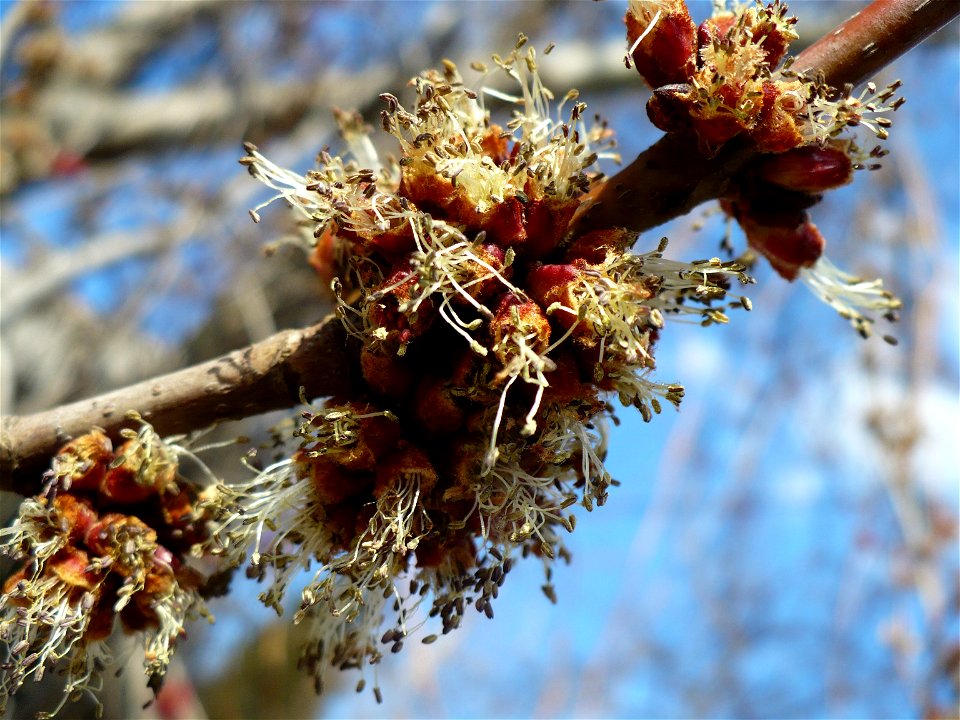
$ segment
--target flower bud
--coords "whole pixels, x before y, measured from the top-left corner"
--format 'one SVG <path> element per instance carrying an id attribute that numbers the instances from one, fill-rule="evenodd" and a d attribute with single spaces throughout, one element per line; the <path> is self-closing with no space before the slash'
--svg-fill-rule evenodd
<path id="1" fill-rule="evenodd" d="M 666 132 L 676 132 L 684 130 L 691 126 L 690 112 L 692 87 L 687 83 L 666 85 L 655 88 L 646 105 L 646 111 L 649 119 L 656 127 Z"/>
<path id="2" fill-rule="evenodd" d="M 761 153 L 781 153 L 804 144 L 804 139 L 797 126 L 796 115 L 804 105 L 800 95 L 800 82 L 793 83 L 764 81 L 762 85 L 762 105 L 755 124 L 750 130 L 750 136 Z"/>
<path id="3" fill-rule="evenodd" d="M 425 333 L 431 325 L 436 313 L 435 305 L 430 298 L 420 298 L 418 291 L 418 276 L 409 261 L 405 260 L 395 265 L 390 275 L 373 291 L 374 298 L 367 306 L 366 312 L 369 325 L 383 332 L 384 336 L 381 340 L 392 346 L 402 348 L 413 339 Z"/>
<path id="4" fill-rule="evenodd" d="M 494 316 L 490 321 L 489 327 L 495 353 L 504 365 L 508 364 L 510 359 L 516 351 L 515 344 L 506 340 L 518 335 L 526 339 L 526 343 L 536 353 L 542 353 L 549 344 L 550 334 L 550 324 L 543 311 L 537 303 L 529 300 L 525 301 L 509 292 L 502 299 Z"/>
<path id="5" fill-rule="evenodd" d="M 696 66 L 696 27 L 683 0 L 633 0 L 630 4 L 625 19 L 630 57 L 642 77 L 654 88 L 669 84 L 686 82 L 692 75 Z"/>
<path id="6" fill-rule="evenodd" d="M 52 474 L 59 487 L 66 490 L 72 488 L 88 490 L 98 487 L 108 465 L 113 458 L 112 443 L 102 430 L 97 428 L 70 441 L 60 449 L 53 461 Z"/>
<path id="7" fill-rule="evenodd" d="M 427 454 L 414 445 L 408 444 L 403 447 L 394 451 L 381 459 L 375 473 L 375 481 L 374 496 L 379 498 L 390 489 L 396 489 L 406 483 L 415 482 L 419 483 L 419 490 L 421 494 L 429 493 L 437 482 L 437 473 Z"/>
<path id="8" fill-rule="evenodd" d="M 416 391 L 415 404 L 415 413 L 418 420 L 427 431 L 440 435 L 450 434 L 460 429 L 464 421 L 464 412 L 457 402 L 451 383 L 443 378 L 432 376 L 427 376 L 422 379 Z"/>
<path id="9" fill-rule="evenodd" d="M 90 561 L 86 552 L 78 548 L 69 546 L 57 552 L 45 565 L 45 570 L 54 575 L 67 585 L 74 588 L 81 588 L 91 592 L 97 585 L 100 579 L 97 573 L 90 570 Z"/>
<path id="10" fill-rule="evenodd" d="M 308 475 L 319 500 L 324 506 L 335 505 L 356 494 L 369 485 L 370 474 L 351 472 L 335 462 L 332 458 L 327 456 L 315 457 L 308 457 L 304 452 L 298 452 L 294 459 L 300 467 L 300 473 Z"/>
<path id="11" fill-rule="evenodd" d="M 801 268 L 813 266 L 822 255 L 825 247 L 825 240 L 817 228 L 804 212 L 802 222 L 795 225 L 762 225 L 748 214 L 741 213 L 737 217 L 751 247 L 766 257 L 776 271 L 787 280 L 795 280 Z"/>
<path id="12" fill-rule="evenodd" d="M 398 399 L 405 397 L 408 393 L 413 383 L 413 372 L 403 359 L 394 353 L 366 346 L 362 348 L 360 357 L 362 374 L 365 381 L 374 392 L 391 398 Z"/>
<path id="13" fill-rule="evenodd" d="M 847 154 L 838 147 L 827 147 L 808 146 L 796 148 L 782 154 L 763 156 L 758 173 L 762 179 L 788 189 L 810 193 L 817 193 L 847 184 L 852 181 L 853 165 Z"/>
<path id="14" fill-rule="evenodd" d="M 74 540 L 82 540 L 91 527 L 97 520 L 97 514 L 88 500 L 79 498 L 69 493 L 60 493 L 53 499 L 53 507 L 58 516 L 62 519 L 62 524 L 68 529 L 69 537 Z"/>
<path id="15" fill-rule="evenodd" d="M 526 242 L 516 250 L 529 259 L 537 259 L 545 257 L 557 247 L 565 236 L 571 220 L 580 203 L 580 199 L 566 199 L 551 198 L 540 200 L 532 200 L 526 207 Z"/>

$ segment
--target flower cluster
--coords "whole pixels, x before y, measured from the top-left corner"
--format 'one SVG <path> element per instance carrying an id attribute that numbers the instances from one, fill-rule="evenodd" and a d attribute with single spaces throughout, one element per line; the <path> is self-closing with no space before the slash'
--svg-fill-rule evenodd
<path id="1" fill-rule="evenodd" d="M 102 431 L 96 429 L 65 444 L 53 460 L 45 493 L 24 501 L 15 524 L 0 531 L 3 552 L 22 562 L 4 584 L 0 614 L 0 638 L 10 651 L 0 679 L 0 713 L 9 698 L 29 677 L 39 681 L 47 669 L 61 662 L 67 678 L 65 693 L 53 715 L 69 700 L 99 688 L 101 674 L 112 658 L 107 643 L 117 618 L 124 630 L 143 636 L 145 672 L 152 688 L 158 688 L 187 618 L 208 614 L 200 594 L 205 578 L 184 561 L 192 544 L 205 540 L 205 522 L 195 510 L 196 490 L 179 472 L 179 458 L 191 454 L 181 446 L 164 441 L 145 423 L 138 432 L 125 431 L 123 444 L 116 448 Z"/>
<path id="2" fill-rule="evenodd" d="M 733 189 L 721 202 L 725 212 L 740 224 L 751 247 L 768 259 L 777 272 L 790 281 L 799 277 L 823 300 L 832 306 L 864 336 L 870 335 L 873 319 L 862 311 L 874 310 L 893 320 L 901 303 L 877 281 L 868 282 L 838 270 L 823 255 L 825 241 L 807 211 L 825 191 L 851 182 L 853 169 L 878 169 L 877 160 L 887 153 L 878 144 L 866 152 L 845 130 L 862 126 L 884 141 L 892 121 L 886 116 L 904 102 L 895 96 L 899 81 L 880 91 L 871 83 L 857 96 L 849 86 L 839 91 L 815 77 L 805 77 L 790 70 L 789 43 L 798 37 L 792 28 L 796 23 L 783 2 L 740 4 L 732 11 L 724 9 L 725 3 L 715 4 L 715 14 L 696 27 L 683 0 L 631 0 L 625 19 L 629 46 L 627 58 L 654 89 L 646 108 L 653 124 L 668 132 L 688 132 L 696 137 L 702 153 L 713 156 L 734 139 L 741 139 L 755 149 L 759 155 L 730 185 Z"/>
<path id="3" fill-rule="evenodd" d="M 635 236 L 616 227 L 575 231 L 571 222 L 600 176 L 595 163 L 611 147 L 612 133 L 598 117 L 590 124 L 575 90 L 552 110 L 553 95 L 539 81 L 536 55 L 521 36 L 513 52 L 492 62 L 518 88 L 514 95 L 482 86 L 470 90 L 452 62 L 412 80 L 417 104 L 408 110 L 395 95 L 383 94 L 382 128 L 399 142 L 400 159 L 381 166 L 358 117 L 338 115 L 353 161 L 321 153 L 318 168 L 303 176 L 276 166 L 250 144 L 241 163 L 304 216 L 312 263 L 332 266 L 339 316 L 357 343 L 366 390 L 355 397 L 332 398 L 322 407 L 308 406 L 297 428 L 297 450 L 244 484 L 215 487 L 205 497 L 215 518 L 210 549 L 241 565 L 251 550 L 249 573 L 270 581 L 261 600 L 279 610 L 295 572 L 312 569 L 295 618 L 311 626 L 302 660 L 321 686 L 327 668 L 359 668 L 379 662 L 385 647 L 396 653 L 410 633 L 437 616 L 442 634 L 457 627 L 469 605 L 492 617 L 492 604 L 515 558 L 533 556 L 545 563 L 545 594 L 552 598 L 551 563 L 569 557 L 561 536 L 575 527 L 572 505 L 602 506 L 614 481 L 604 467 L 606 418 L 612 416 L 614 396 L 649 419 L 667 404 L 680 405 L 683 387 L 653 381 L 654 346 L 667 318 L 678 316 L 707 324 L 727 322 L 726 307 L 750 307 L 729 288 L 750 282 L 739 264 L 712 259 L 683 264 L 664 258 L 665 242 L 645 253 L 630 253 Z M 513 104 L 513 116 L 502 126 L 493 122 L 485 103 L 491 98 Z M 388 612 L 394 618 L 384 634 L 379 629 Z M 492 71 L 477 63 L 472 67 L 486 78 Z"/>

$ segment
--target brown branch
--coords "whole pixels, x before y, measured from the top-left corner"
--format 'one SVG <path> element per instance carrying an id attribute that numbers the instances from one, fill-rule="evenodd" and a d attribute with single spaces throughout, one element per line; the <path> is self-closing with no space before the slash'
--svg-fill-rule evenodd
<path id="1" fill-rule="evenodd" d="M 306 329 L 283 331 L 265 340 L 217 359 L 89 399 L 28 416 L 3 418 L 0 436 L 0 489 L 29 494 L 39 491 L 41 477 L 51 458 L 66 439 L 86 432 L 93 426 L 102 427 L 116 439 L 121 428 L 136 425 L 127 416 L 128 411 L 136 410 L 164 436 L 205 427 L 221 420 L 237 419 L 295 405 L 299 402 L 301 386 L 309 398 L 350 392 L 356 380 L 358 362 L 348 348 L 347 339 L 339 321 L 329 317 L 322 322 Z"/>
<path id="2" fill-rule="evenodd" d="M 114 434 L 128 422 L 124 415 L 135 408 L 163 434 L 182 432 L 227 419 L 235 419 L 297 404 L 301 385 L 309 397 L 345 393 L 356 381 L 357 364 L 338 322 L 329 320 L 305 330 L 284 332 L 219 359 L 95 398 L 30 416 L 4 418 L 0 438 L 0 488 L 31 494 L 38 489 L 40 476 L 61 442 L 98 424 Z M 595 196 L 595 204 L 579 220 L 610 226 L 621 226 L 643 231 L 689 211 L 701 202 L 721 196 L 729 179 L 753 154 L 746 144 L 732 143 L 716 157 L 706 160 L 696 150 L 696 142 L 679 134 L 665 136 L 604 185 Z M 822 71 L 830 84 L 857 83 L 959 14 L 958 4 L 947 0 L 878 0 L 799 55 L 796 67 Z"/>
<path id="3" fill-rule="evenodd" d="M 622 227 L 641 232 L 689 212 L 702 203 L 723 196 L 731 177 L 755 155 L 746 143 L 729 143 L 717 156 L 707 159 L 698 152 L 696 139 L 684 133 L 669 133 L 638 156 L 636 160 L 594 191 L 593 205 L 577 219 L 580 226 Z M 876 0 L 805 50 L 796 59 L 793 69 L 811 73 L 820 71 L 828 84 L 838 88 L 847 83 L 858 84 L 936 31 L 960 13 L 960 4 L 951 0 Z"/>
<path id="4" fill-rule="evenodd" d="M 867 80 L 879 70 L 889 64 L 941 28 L 960 14 L 960 4 L 952 0 L 877 0 L 813 44 L 797 57 L 793 69 L 802 72 L 821 72 L 828 84 L 838 88 L 847 83 L 856 85 Z"/>

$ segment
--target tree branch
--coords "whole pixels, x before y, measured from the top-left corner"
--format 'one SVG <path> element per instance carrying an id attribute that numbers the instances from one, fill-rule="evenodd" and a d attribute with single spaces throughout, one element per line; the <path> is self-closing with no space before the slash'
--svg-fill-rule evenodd
<path id="1" fill-rule="evenodd" d="M 88 400 L 29 416 L 4 418 L 0 435 L 0 488 L 30 494 L 36 492 L 46 464 L 62 442 L 98 424 L 114 435 L 129 422 L 125 412 L 135 409 L 162 434 L 183 432 L 226 419 L 235 419 L 297 404 L 301 385 L 310 397 L 346 393 L 357 381 L 357 365 L 339 322 L 330 318 L 317 325 L 301 331 L 286 331 L 222 358 Z M 696 142 L 679 134 L 666 135 L 597 191 L 593 206 L 578 221 L 643 231 L 689 211 L 702 202 L 721 196 L 730 177 L 754 154 L 746 144 L 732 143 L 716 157 L 707 160 L 696 151 Z M 956 3 L 937 0 L 878 0 L 803 52 L 794 66 L 823 73 L 830 85 L 854 84 L 894 59 L 957 15 L 960 8 Z"/>
<path id="2" fill-rule="evenodd" d="M 699 153 L 696 139 L 684 133 L 669 133 L 638 156 L 636 160 L 594 191 L 591 206 L 578 219 L 579 226 L 622 227 L 641 232 L 689 212 L 702 203 L 723 196 L 731 179 L 756 153 L 746 142 L 728 143 L 714 158 L 706 158 Z M 809 73 L 821 72 L 827 83 L 835 87 L 862 82 L 960 14 L 960 4 L 946 0 L 876 0 L 798 55 L 792 69 Z"/>
<path id="3" fill-rule="evenodd" d="M 947 0 L 877 0 L 813 44 L 798 56 L 792 69 L 803 73 L 821 72 L 828 84 L 838 88 L 847 83 L 854 85 L 860 84 L 944 26 L 960 14 L 960 4 Z"/>
<path id="4" fill-rule="evenodd" d="M 283 331 L 265 340 L 217 359 L 89 399 L 28 416 L 3 417 L 0 435 L 0 488 L 30 495 L 38 491 L 41 477 L 50 459 L 67 439 L 99 426 L 116 439 L 121 428 L 135 425 L 126 415 L 134 409 L 162 435 L 186 432 L 224 420 L 241 418 L 298 404 L 302 386 L 307 396 L 314 397 L 348 393 L 356 383 L 358 363 L 348 347 L 348 341 L 339 321 L 331 316 L 314 326 L 301 330 Z"/>

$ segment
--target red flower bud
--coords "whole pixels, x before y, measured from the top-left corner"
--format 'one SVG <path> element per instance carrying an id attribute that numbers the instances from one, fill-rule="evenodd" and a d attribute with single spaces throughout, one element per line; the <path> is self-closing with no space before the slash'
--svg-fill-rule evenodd
<path id="1" fill-rule="evenodd" d="M 699 48 L 704 48 L 716 41 L 720 41 L 727 36 L 736 24 L 737 16 L 731 12 L 722 12 L 706 19 L 701 23 L 697 29 L 697 39 Z"/>
<path id="2" fill-rule="evenodd" d="M 825 240 L 805 212 L 799 224 L 777 225 L 762 225 L 745 212 L 738 212 L 735 216 L 746 234 L 749 245 L 764 256 L 778 273 L 787 280 L 795 280 L 800 269 L 814 265 L 822 254 L 825 246 Z"/>
<path id="3" fill-rule="evenodd" d="M 55 480 L 62 489 L 92 490 L 99 486 L 107 466 L 113 459 L 112 443 L 102 430 L 95 429 L 74 439 L 63 446 L 54 459 L 52 469 Z"/>
<path id="4" fill-rule="evenodd" d="M 546 374 L 549 384 L 544 395 L 544 405 L 553 403 L 566 407 L 572 403 L 587 403 L 591 405 L 597 402 L 597 389 L 590 377 L 584 377 L 575 353 L 569 348 L 560 347 L 559 351 L 551 354 L 555 364 L 554 369 Z"/>
<path id="5" fill-rule="evenodd" d="M 85 499 L 78 498 L 68 493 L 60 493 L 53 499 L 53 507 L 68 529 L 69 538 L 82 541 L 92 524 L 97 521 L 98 517 L 90 502 Z"/>
<path id="6" fill-rule="evenodd" d="M 761 153 L 781 153 L 804 144 L 804 140 L 797 127 L 795 116 L 803 106 L 803 102 L 796 91 L 800 88 L 800 83 L 789 83 L 765 81 L 762 86 L 763 97 L 761 109 L 755 124 L 750 130 L 750 136 Z"/>
<path id="7" fill-rule="evenodd" d="M 53 573 L 60 580 L 67 585 L 89 591 L 95 588 L 100 578 L 98 574 L 89 570 L 90 564 L 87 553 L 80 549 L 71 546 L 67 546 L 59 551 L 45 563 L 45 571 Z"/>
<path id="8" fill-rule="evenodd" d="M 333 458 L 328 456 L 308 457 L 302 452 L 298 452 L 294 459 L 297 461 L 302 473 L 308 475 L 315 491 L 322 504 L 326 505 L 335 505 L 369 487 L 371 476 L 366 473 L 351 472 L 335 462 Z"/>
<path id="9" fill-rule="evenodd" d="M 576 240 L 566 252 L 566 260 L 571 263 L 581 260 L 590 265 L 599 265 L 604 262 L 611 253 L 619 254 L 632 245 L 636 238 L 636 233 L 622 228 L 611 228 L 590 231 Z"/>
<path id="10" fill-rule="evenodd" d="M 158 488 L 152 485 L 144 483 L 138 472 L 139 468 L 128 462 L 124 462 L 116 467 L 109 469 L 103 479 L 100 486 L 100 494 L 104 497 L 119 503 L 130 504 L 141 502 L 157 493 Z"/>
<path id="11" fill-rule="evenodd" d="M 374 392 L 396 399 L 400 399 L 406 396 L 410 389 L 413 381 L 413 371 L 408 367 L 403 359 L 392 352 L 376 350 L 366 346 L 361 351 L 361 368 L 364 379 L 368 385 Z"/>
<path id="12" fill-rule="evenodd" d="M 525 243 L 516 249 L 528 258 L 537 259 L 545 257 L 557 247 L 565 236 L 571 220 L 580 203 L 579 199 L 563 199 L 552 198 L 541 200 L 532 200 L 526 207 L 527 224 L 526 229 L 527 238 Z"/>
<path id="13" fill-rule="evenodd" d="M 502 247 L 512 247 L 523 246 L 527 239 L 524 205 L 515 197 L 510 197 L 496 205 L 484 215 L 479 227 L 487 232 L 488 239 Z"/>
<path id="14" fill-rule="evenodd" d="M 400 425 L 382 414 L 371 417 L 363 417 L 357 420 L 356 440 L 348 445 L 330 450 L 328 456 L 332 462 L 350 470 L 372 470 L 377 464 L 379 457 L 395 448 L 400 437 Z M 347 404 L 354 413 L 361 415 L 377 412 L 376 408 L 370 404 L 356 402 Z M 323 422 L 323 414 L 319 414 L 316 420 Z"/>
<path id="15" fill-rule="evenodd" d="M 90 613 L 90 619 L 84 636 L 84 640 L 89 642 L 106 639 L 112 632 L 116 615 L 112 604 L 105 602 L 98 602 Z"/>
<path id="16" fill-rule="evenodd" d="M 484 155 L 490 158 L 498 166 L 510 159 L 512 154 L 508 138 L 504 133 L 503 128 L 495 124 L 491 124 L 488 131 L 480 140 L 481 149 Z M 519 146 L 515 144 L 513 151 L 517 150 Z"/>
<path id="17" fill-rule="evenodd" d="M 506 340 L 518 334 L 524 338 L 527 345 L 537 353 L 542 353 L 548 347 L 550 336 L 550 324 L 541 307 L 535 301 L 524 301 L 509 292 L 502 299 L 493 318 L 490 320 L 489 327 L 495 353 L 504 365 L 507 365 L 515 352 L 515 346 Z"/>
<path id="18" fill-rule="evenodd" d="M 468 295 L 479 302 L 483 303 L 487 301 L 504 287 L 500 279 L 491 274 L 490 270 L 477 261 L 468 260 L 460 265 L 465 277 L 460 280 L 460 284 Z M 473 248 L 473 252 L 481 261 L 508 280 L 512 275 L 513 267 L 504 268 L 505 252 L 500 246 L 490 243 L 486 243 Z M 471 305 L 462 295 L 456 294 L 453 298 L 453 302 L 459 305 Z"/>
<path id="19" fill-rule="evenodd" d="M 633 62 L 641 76 L 654 88 L 673 83 L 684 83 L 692 77 L 696 66 L 696 28 L 683 0 L 665 0 L 652 3 L 647 7 L 642 3 L 630 8 L 625 17 L 628 44 Z"/>
<path id="20" fill-rule="evenodd" d="M 838 147 L 823 147 L 810 146 L 797 148 L 781 154 L 762 157 L 759 173 L 762 179 L 791 190 L 813 193 L 817 193 L 847 184 L 852 181 L 853 167 L 852 162 L 846 153 Z"/>
<path id="21" fill-rule="evenodd" d="M 419 277 L 409 262 L 405 260 L 395 265 L 391 273 L 374 291 L 376 299 L 369 303 L 366 310 L 368 321 L 372 327 L 381 328 L 386 331 L 386 337 L 381 340 L 394 347 L 403 346 L 411 340 L 420 336 L 428 330 L 436 315 L 436 311 L 433 301 L 429 298 L 425 298 L 418 302 L 419 294 Z"/>
<path id="22" fill-rule="evenodd" d="M 581 280 L 582 268 L 572 264 L 563 265 L 539 265 L 529 272 L 526 285 L 529 293 L 544 309 L 548 309 L 556 302 L 574 312 L 560 310 L 552 312 L 551 317 L 562 327 L 567 329 L 577 323 L 578 302 L 572 292 L 573 286 Z"/>
<path id="23" fill-rule="evenodd" d="M 309 264 L 319 276 L 325 287 L 329 287 L 330 283 L 338 273 L 336 265 L 336 246 L 337 242 L 336 225 L 332 222 L 317 239 L 316 243 L 307 258 Z"/>
<path id="24" fill-rule="evenodd" d="M 442 378 L 427 376 L 421 381 L 416 392 L 415 405 L 415 413 L 418 420 L 427 431 L 439 435 L 446 435 L 456 431 L 462 427 L 464 419 L 464 413 L 457 400 L 450 382 Z"/>
<path id="25" fill-rule="evenodd" d="M 646 111 L 649 119 L 656 127 L 666 132 L 675 132 L 685 130 L 691 126 L 690 110 L 692 87 L 686 83 L 666 85 L 656 88 L 646 104 Z"/>

